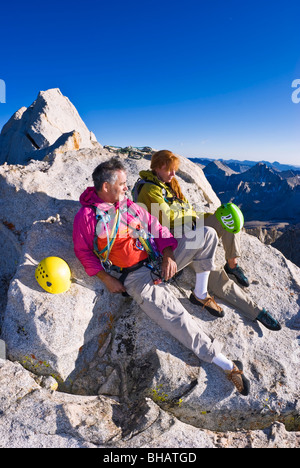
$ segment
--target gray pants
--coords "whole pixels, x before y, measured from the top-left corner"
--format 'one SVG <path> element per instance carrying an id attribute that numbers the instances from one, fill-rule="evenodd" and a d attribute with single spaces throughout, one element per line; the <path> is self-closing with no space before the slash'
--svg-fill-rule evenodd
<path id="1" fill-rule="evenodd" d="M 164 330 L 168 332 L 181 343 L 196 354 L 199 359 L 208 362 L 212 362 L 214 358 L 221 352 L 222 346 L 216 340 L 212 341 L 174 295 L 168 284 L 153 285 L 150 269 L 143 267 L 138 270 L 129 274 L 126 279 L 125 283 L 125 287 L 127 291 L 134 299 L 145 313 Z M 202 227 L 200 232 L 196 231 L 193 236 L 185 236 L 178 240 L 178 246 L 174 253 L 175 258 L 179 271 L 191 263 L 196 273 L 200 273 L 204 271 L 210 271 L 214 269 L 214 257 L 218 242 L 218 237 L 215 230 L 209 227 Z"/>

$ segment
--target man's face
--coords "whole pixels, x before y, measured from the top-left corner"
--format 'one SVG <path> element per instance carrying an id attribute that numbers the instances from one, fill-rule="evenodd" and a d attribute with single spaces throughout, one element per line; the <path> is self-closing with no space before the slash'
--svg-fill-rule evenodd
<path id="1" fill-rule="evenodd" d="M 123 171 L 117 171 L 117 178 L 115 182 L 111 184 L 107 183 L 107 201 L 111 203 L 115 203 L 124 199 L 127 191 L 128 190 L 127 183 L 127 176 L 125 172 Z"/>

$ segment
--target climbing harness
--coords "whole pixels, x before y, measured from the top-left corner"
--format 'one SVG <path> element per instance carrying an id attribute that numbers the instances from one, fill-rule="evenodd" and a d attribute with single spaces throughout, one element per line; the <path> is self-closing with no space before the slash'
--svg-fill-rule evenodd
<path id="1" fill-rule="evenodd" d="M 108 212 L 104 212 L 98 207 L 92 207 L 95 209 L 95 213 L 97 222 L 94 239 L 94 252 L 100 260 L 105 271 L 111 270 L 112 264 L 109 259 L 109 255 L 115 242 L 117 235 L 120 223 L 121 213 L 119 209 L 116 210 L 115 220 L 112 228 L 111 235 L 109 235 L 108 225 L 111 220 L 111 216 Z M 107 245 L 99 252 L 98 245 L 98 238 L 101 233 L 101 227 L 103 224 L 106 232 L 107 240 Z"/>
<path id="2" fill-rule="evenodd" d="M 130 211 L 129 207 L 123 210 L 116 210 L 115 218 L 113 224 L 111 235 L 109 235 L 108 225 L 111 221 L 111 217 L 108 211 L 101 211 L 99 207 L 92 206 L 96 214 L 97 226 L 96 224 L 94 243 L 94 252 L 100 260 L 103 267 L 106 272 L 114 271 L 120 274 L 119 281 L 124 285 L 126 279 L 129 273 L 136 271 L 141 268 L 145 267 L 150 270 L 152 280 L 155 285 L 165 283 L 173 285 L 180 291 L 183 296 L 188 297 L 184 290 L 180 286 L 177 281 L 182 272 L 178 272 L 174 277 L 167 281 L 163 278 L 161 273 L 162 261 L 162 256 L 157 248 L 154 237 L 147 229 L 139 224 L 134 227 L 130 225 L 128 226 L 132 231 L 131 236 L 136 239 L 136 246 L 141 250 L 145 250 L 148 255 L 147 258 L 130 267 L 121 268 L 112 264 L 109 259 L 109 255 L 115 242 L 120 224 L 121 216 L 126 210 Z M 107 239 L 107 245 L 99 252 L 97 240 L 102 231 L 101 227 L 104 223 Z M 127 292 L 121 294 L 125 297 L 129 297 Z M 135 217 L 137 213 L 130 212 Z"/>
<path id="3" fill-rule="evenodd" d="M 112 219 L 108 211 L 102 211 L 99 207 L 91 206 L 95 212 L 97 224 L 96 225 L 94 239 L 94 252 L 100 260 L 103 268 L 106 272 L 115 271 L 122 274 L 119 279 L 123 284 L 128 274 L 144 266 L 151 270 L 151 273 L 157 277 L 153 280 L 156 285 L 161 279 L 161 267 L 162 257 L 157 248 L 155 242 L 153 235 L 146 230 L 140 223 L 134 227 L 128 224 L 128 227 L 131 231 L 132 238 L 136 239 L 135 244 L 139 250 L 145 250 L 149 257 L 139 262 L 135 265 L 123 268 L 113 265 L 109 258 L 110 253 L 116 240 L 120 224 L 121 216 L 126 210 L 130 211 L 128 206 L 123 210 L 118 209 L 117 208 L 110 235 L 109 232 L 108 226 Z M 102 227 L 103 225 L 106 232 L 107 242 L 106 246 L 100 251 L 98 247 L 98 238 L 103 231 Z M 136 213 L 130 213 L 135 217 Z"/>

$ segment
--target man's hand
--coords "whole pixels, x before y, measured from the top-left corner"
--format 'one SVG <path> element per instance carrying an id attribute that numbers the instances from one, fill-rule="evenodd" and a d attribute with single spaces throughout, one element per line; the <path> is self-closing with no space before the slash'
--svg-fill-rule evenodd
<path id="1" fill-rule="evenodd" d="M 110 275 L 104 271 L 100 271 L 97 275 L 97 276 L 104 284 L 109 292 L 112 293 L 116 294 L 126 292 L 126 290 L 123 284 L 117 279 Z"/>
<path id="2" fill-rule="evenodd" d="M 177 272 L 177 266 L 176 262 L 174 258 L 173 251 L 171 247 L 168 247 L 163 250 L 162 271 L 162 278 L 166 281 L 167 281 L 174 276 Z"/>

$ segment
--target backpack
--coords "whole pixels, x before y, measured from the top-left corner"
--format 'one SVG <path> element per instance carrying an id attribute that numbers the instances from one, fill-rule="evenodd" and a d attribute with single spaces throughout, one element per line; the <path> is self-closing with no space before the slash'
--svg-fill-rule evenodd
<path id="1" fill-rule="evenodd" d="M 161 187 L 162 186 L 154 182 L 139 178 L 135 184 L 131 192 L 133 200 L 136 204 L 138 201 L 138 195 L 139 195 L 144 184 L 146 183 L 150 184 L 155 185 L 161 188 L 164 199 L 166 199 L 167 192 L 165 188 Z"/>

